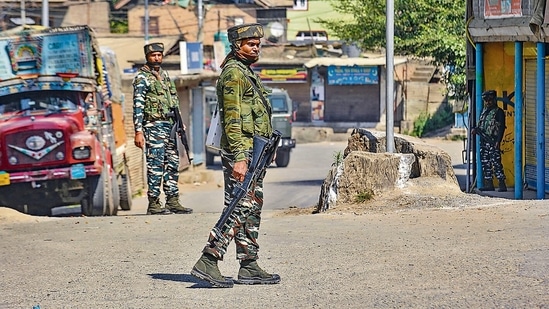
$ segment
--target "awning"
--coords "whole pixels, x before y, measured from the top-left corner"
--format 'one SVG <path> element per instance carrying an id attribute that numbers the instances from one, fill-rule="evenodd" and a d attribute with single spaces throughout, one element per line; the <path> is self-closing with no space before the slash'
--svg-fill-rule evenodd
<path id="1" fill-rule="evenodd" d="M 386 65 L 386 57 L 366 58 L 356 57 L 346 58 L 322 57 L 324 58 L 314 58 L 305 63 L 305 67 L 310 68 L 317 66 L 375 66 Z M 407 62 L 407 58 L 401 57 L 394 57 L 394 65 L 403 64 Z"/>

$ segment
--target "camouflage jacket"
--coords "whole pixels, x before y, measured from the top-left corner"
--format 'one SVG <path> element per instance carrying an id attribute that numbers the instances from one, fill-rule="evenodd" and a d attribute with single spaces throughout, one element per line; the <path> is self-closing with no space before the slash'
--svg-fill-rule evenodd
<path id="1" fill-rule="evenodd" d="M 502 109 L 496 106 L 492 107 L 485 107 L 482 112 L 477 127 L 496 142 L 500 143 L 502 141 L 505 129 L 505 115 Z"/>
<path id="2" fill-rule="evenodd" d="M 267 137 L 270 137 L 272 133 L 271 114 L 271 107 L 269 101 L 267 100 L 268 92 L 264 87 L 259 77 L 248 67 L 236 59 L 231 59 L 226 64 L 221 73 L 216 86 L 220 115 L 223 128 L 223 133 L 221 139 L 221 148 L 233 155 L 236 161 L 243 161 L 246 157 L 246 152 L 253 148 L 253 136 L 256 134 Z M 267 104 L 267 108 L 259 95 L 246 76 L 256 83 L 258 89 L 262 92 Z"/>
<path id="3" fill-rule="evenodd" d="M 143 121 L 157 121 L 159 120 L 166 121 L 170 120 L 167 115 L 171 106 L 179 106 L 179 102 L 175 85 L 170 79 L 166 71 L 161 69 L 157 75 L 152 72 L 148 66 L 143 66 L 133 80 L 133 114 L 134 128 L 135 132 L 142 131 Z"/>

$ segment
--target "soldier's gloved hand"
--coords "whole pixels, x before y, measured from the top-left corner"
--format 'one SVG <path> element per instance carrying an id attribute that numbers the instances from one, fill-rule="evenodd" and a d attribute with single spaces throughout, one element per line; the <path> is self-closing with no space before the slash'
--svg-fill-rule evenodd
<path id="1" fill-rule="evenodd" d="M 141 149 L 143 149 L 145 145 L 145 141 L 144 137 L 143 132 L 139 131 L 135 133 L 134 142 L 135 146 Z"/>
<path id="2" fill-rule="evenodd" d="M 241 161 L 235 162 L 232 173 L 232 176 L 237 180 L 241 182 L 243 181 L 248 168 L 246 159 Z"/>

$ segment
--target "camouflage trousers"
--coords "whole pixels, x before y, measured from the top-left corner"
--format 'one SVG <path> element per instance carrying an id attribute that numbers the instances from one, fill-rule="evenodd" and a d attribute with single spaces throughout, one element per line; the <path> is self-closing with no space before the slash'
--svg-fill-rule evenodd
<path id="1" fill-rule="evenodd" d="M 159 197 L 162 183 L 164 192 L 167 197 L 179 195 L 178 183 L 179 173 L 178 171 L 179 157 L 176 140 L 170 138 L 171 129 L 173 125 L 169 122 L 165 121 L 156 121 L 147 123 L 143 126 L 143 130 L 146 143 L 146 154 L 148 197 Z"/>
<path id="2" fill-rule="evenodd" d="M 487 180 L 492 180 L 494 175 L 498 180 L 505 180 L 505 174 L 504 176 L 503 166 L 501 162 L 501 150 L 496 148 L 492 144 L 481 141 L 480 148 L 480 157 L 482 168 L 483 178 Z"/>
<path id="3" fill-rule="evenodd" d="M 203 252 L 214 256 L 221 260 L 226 252 L 229 245 L 233 238 L 235 239 L 236 251 L 236 258 L 239 260 L 254 260 L 258 258 L 259 246 L 257 242 L 259 231 L 263 201 L 263 176 L 256 183 L 252 185 L 246 196 L 235 209 L 223 227 L 219 230 L 215 228 L 210 232 L 207 245 L 204 247 Z M 229 156 L 222 154 L 221 158 L 223 167 L 224 181 L 224 210 L 227 208 L 231 200 L 231 193 L 235 184 L 239 181 L 232 177 L 234 163 Z"/>

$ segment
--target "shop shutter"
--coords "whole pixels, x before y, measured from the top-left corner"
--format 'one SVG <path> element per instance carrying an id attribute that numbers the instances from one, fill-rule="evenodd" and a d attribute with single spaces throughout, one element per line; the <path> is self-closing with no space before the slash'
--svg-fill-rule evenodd
<path id="1" fill-rule="evenodd" d="M 525 161 L 524 159 L 525 180 L 529 186 L 535 188 L 536 186 L 536 123 L 536 59 L 527 59 L 525 65 L 525 90 L 524 103 L 525 107 L 524 116 L 524 133 Z M 545 136 L 546 150 L 544 155 L 545 159 L 545 166 L 549 166 L 548 146 L 549 140 L 549 127 L 546 119 L 545 124 Z M 545 191 L 549 191 L 549 169 L 545 168 Z M 549 83 L 549 66 L 546 61 L 545 68 L 545 77 L 546 83 Z M 546 104 L 546 117 L 549 106 L 549 91 L 546 90 L 545 96 Z"/>

